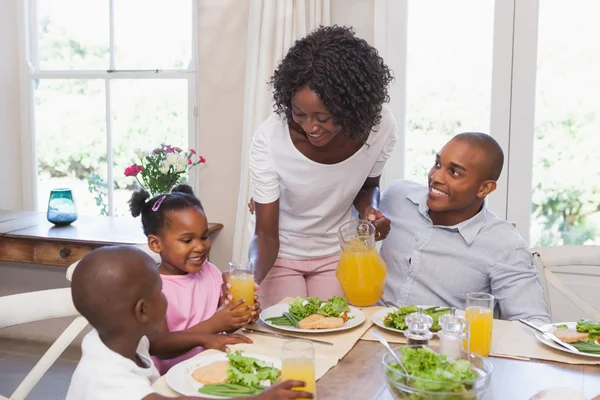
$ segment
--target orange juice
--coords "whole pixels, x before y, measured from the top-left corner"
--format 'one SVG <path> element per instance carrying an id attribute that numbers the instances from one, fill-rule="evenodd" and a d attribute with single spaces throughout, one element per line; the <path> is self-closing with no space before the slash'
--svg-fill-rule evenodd
<path id="1" fill-rule="evenodd" d="M 473 306 L 467 308 L 465 312 L 465 319 L 470 322 L 470 351 L 484 357 L 489 355 L 491 347 L 493 313 L 491 309 L 483 307 Z M 465 351 L 467 348 L 466 339 L 464 345 Z"/>
<path id="2" fill-rule="evenodd" d="M 243 299 L 245 300 L 241 307 L 254 305 L 254 278 L 252 274 L 244 273 L 237 273 L 235 274 L 231 274 L 229 278 L 231 285 L 230 291 L 233 297 L 232 303 L 233 302 Z"/>
<path id="3" fill-rule="evenodd" d="M 311 392 L 316 400 L 316 390 L 315 367 L 313 360 L 305 357 L 299 358 L 288 358 L 283 360 L 282 367 L 282 381 L 291 380 L 297 380 L 306 382 L 306 386 L 302 388 L 296 388 L 293 390 Z"/>
<path id="4" fill-rule="evenodd" d="M 371 247 L 358 238 L 349 242 L 342 250 L 340 261 L 337 268 L 336 276 L 344 293 L 345 298 L 352 304 L 356 306 L 369 306 L 375 304 L 383 295 L 387 269 L 386 265 L 379 255 L 375 247 Z"/>

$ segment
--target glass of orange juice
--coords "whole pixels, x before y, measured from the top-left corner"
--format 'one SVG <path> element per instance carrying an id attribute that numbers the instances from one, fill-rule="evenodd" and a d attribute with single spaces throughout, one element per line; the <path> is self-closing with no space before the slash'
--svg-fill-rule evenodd
<path id="1" fill-rule="evenodd" d="M 468 341 L 465 339 L 465 350 L 475 353 L 483 357 L 487 357 L 491 351 L 492 333 L 492 327 L 494 303 L 494 298 L 491 294 L 476 292 L 466 294 L 466 303 L 465 318 L 467 322 L 467 329 Z"/>
<path id="2" fill-rule="evenodd" d="M 304 340 L 291 340 L 283 343 L 282 348 L 282 381 L 291 380 L 297 380 L 305 382 L 306 386 L 302 388 L 295 388 L 294 390 L 304 391 L 312 393 L 316 400 L 315 350 L 314 343 Z"/>
<path id="3" fill-rule="evenodd" d="M 250 262 L 229 262 L 229 282 L 231 283 L 231 287 L 230 291 L 233 297 L 232 302 L 244 299 L 244 302 L 241 307 L 254 305 L 254 265 Z"/>

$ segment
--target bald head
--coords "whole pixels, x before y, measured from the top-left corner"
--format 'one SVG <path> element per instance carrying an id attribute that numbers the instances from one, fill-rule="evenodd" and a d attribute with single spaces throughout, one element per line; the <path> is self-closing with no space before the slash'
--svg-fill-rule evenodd
<path id="1" fill-rule="evenodd" d="M 148 299 L 160 286 L 160 278 L 157 267 L 152 258 L 142 251 L 130 246 L 111 246 L 97 249 L 86 255 L 76 267 L 72 277 L 72 297 L 76 308 L 97 330 L 117 330 L 136 320 L 134 312 L 136 305 L 140 299 Z"/>
<path id="2" fill-rule="evenodd" d="M 467 132 L 456 135 L 451 139 L 465 142 L 484 151 L 486 156 L 484 160 L 485 164 L 481 166 L 482 170 L 486 173 L 482 176 L 486 180 L 490 180 L 497 181 L 501 174 L 504 161 L 504 155 L 502 149 L 495 139 L 485 133 L 475 132 Z"/>

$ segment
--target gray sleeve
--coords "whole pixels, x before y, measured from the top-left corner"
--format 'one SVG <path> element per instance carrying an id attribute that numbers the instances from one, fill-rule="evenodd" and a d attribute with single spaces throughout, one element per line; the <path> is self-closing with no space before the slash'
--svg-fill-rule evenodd
<path id="1" fill-rule="evenodd" d="M 492 292 L 499 306 L 501 319 L 514 320 L 522 318 L 538 324 L 545 324 L 551 322 L 547 309 L 540 281 L 530 252 L 526 247 L 520 246 L 506 253 L 502 259 L 494 264 L 490 273 L 490 283 Z"/>

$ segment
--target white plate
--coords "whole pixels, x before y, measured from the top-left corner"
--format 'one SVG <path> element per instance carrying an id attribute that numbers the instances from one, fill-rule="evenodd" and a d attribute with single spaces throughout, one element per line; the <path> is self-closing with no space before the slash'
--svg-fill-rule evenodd
<path id="1" fill-rule="evenodd" d="M 192 358 L 177 364 L 170 369 L 165 376 L 166 381 L 170 388 L 179 393 L 186 396 L 201 396 L 205 398 L 218 399 L 223 399 L 227 397 L 201 394 L 197 390 L 204 386 L 192 377 L 192 373 L 199 367 L 218 361 L 227 360 L 226 353 L 204 355 L 202 353 Z M 244 356 L 251 357 L 264 361 L 272 363 L 275 368 L 281 369 L 281 361 L 271 357 L 247 353 L 243 353 Z"/>
<path id="2" fill-rule="evenodd" d="M 561 346 L 550 339 L 535 331 L 536 338 L 541 342 L 546 345 L 561 351 L 577 355 L 588 357 L 596 358 L 600 358 L 600 354 L 594 354 L 582 352 L 575 352 Z M 577 322 L 557 322 L 559 323 L 548 324 L 539 328 L 546 332 L 551 333 L 556 325 L 567 325 L 569 329 L 576 329 Z"/>
<path id="3" fill-rule="evenodd" d="M 398 309 L 394 307 L 387 307 L 389 308 L 382 309 L 374 313 L 371 318 L 374 324 L 381 328 L 386 330 L 403 334 L 405 332 L 402 330 L 385 326 L 384 320 L 388 314 Z M 464 311 L 456 309 L 456 315 L 464 315 Z M 425 309 L 433 307 L 434 306 L 429 306 L 423 305 L 422 308 Z M 436 335 L 436 332 L 433 333 Z"/>
<path id="4" fill-rule="evenodd" d="M 273 328 L 292 332 L 305 333 L 323 333 L 341 331 L 354 328 L 362 324 L 365 320 L 365 314 L 357 308 L 350 306 L 350 311 L 348 314 L 349 317 L 355 317 L 351 319 L 348 319 L 344 325 L 338 328 L 326 329 L 302 329 L 291 326 L 279 326 L 275 325 L 270 321 L 265 320 L 269 318 L 282 316 L 283 312 L 288 312 L 290 303 L 281 303 L 273 306 L 269 307 L 261 312 L 260 317 L 263 323 Z"/>

